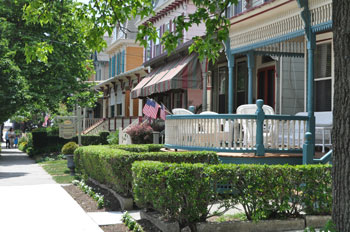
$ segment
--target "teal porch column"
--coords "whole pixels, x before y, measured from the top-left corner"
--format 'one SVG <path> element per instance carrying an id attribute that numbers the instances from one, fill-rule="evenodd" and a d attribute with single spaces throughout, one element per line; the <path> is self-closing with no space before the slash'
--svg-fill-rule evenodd
<path id="1" fill-rule="evenodd" d="M 234 105 L 234 83 L 235 85 L 234 78 L 234 56 L 235 55 L 231 54 L 230 43 L 230 39 L 228 38 L 225 42 L 225 50 L 228 63 L 228 85 L 228 113 L 231 114 L 233 113 Z"/>
<path id="2" fill-rule="evenodd" d="M 253 70 L 255 65 L 254 54 L 253 52 L 249 52 L 247 55 L 248 63 L 248 104 L 253 104 L 253 93 L 252 95 L 253 89 Z"/>
<path id="3" fill-rule="evenodd" d="M 302 162 L 305 164 L 309 163 L 314 154 L 315 150 L 315 127 L 314 104 L 314 51 L 316 47 L 316 34 L 312 31 L 311 20 L 311 16 L 308 4 L 308 0 L 297 0 L 299 7 L 303 9 L 301 13 L 301 18 L 303 19 L 305 26 L 305 33 L 307 41 L 307 51 L 308 55 L 307 62 L 307 105 L 308 115 L 309 119 L 307 125 L 307 134 L 305 138 L 309 147 L 310 148 L 303 152 L 303 156 L 307 155 L 308 158 L 304 157 Z"/>
<path id="4" fill-rule="evenodd" d="M 259 156 L 263 156 L 265 155 L 265 151 L 263 137 L 263 127 L 265 116 L 264 110 L 262 108 L 264 104 L 264 102 L 262 99 L 258 99 L 256 102 L 257 108 L 256 114 L 257 118 L 256 125 L 256 155 Z"/>

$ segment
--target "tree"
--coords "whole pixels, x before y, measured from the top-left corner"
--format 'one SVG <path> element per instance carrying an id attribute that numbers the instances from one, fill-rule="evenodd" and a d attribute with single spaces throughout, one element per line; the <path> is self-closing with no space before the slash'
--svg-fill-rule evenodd
<path id="1" fill-rule="evenodd" d="M 192 25 L 204 24 L 206 28 L 206 34 L 201 37 L 197 36 L 193 38 L 193 44 L 189 47 L 190 52 L 194 51 L 198 53 L 201 58 L 207 57 L 210 60 L 215 61 L 223 47 L 222 41 L 226 40 L 228 36 L 230 21 L 225 16 L 225 12 L 228 6 L 232 4 L 237 4 L 238 0 L 218 0 L 212 1 L 192 0 L 197 9 L 194 13 L 184 16 L 177 17 L 174 22 L 177 28 L 175 33 L 164 32 L 160 39 L 165 48 L 170 54 L 177 46 L 179 40 L 183 38 L 184 31 L 188 31 Z M 86 41 L 89 46 L 100 51 L 105 45 L 102 38 L 106 30 L 111 36 L 114 26 L 119 26 L 121 30 L 128 30 L 122 26 L 127 20 L 138 17 L 142 19 L 151 15 L 155 15 L 152 0 L 141 0 L 137 1 L 133 0 L 114 1 L 98 0 L 90 0 L 89 6 L 82 4 L 76 12 L 80 19 L 84 21 L 89 20 L 93 25 L 87 33 Z M 35 16 L 47 13 L 42 19 L 32 18 L 41 23 L 45 23 L 51 20 L 50 8 L 54 1 L 42 0 L 33 0 L 26 12 Z M 158 35 L 157 30 L 150 21 L 139 26 L 137 32 L 137 40 L 146 48 L 147 42 L 146 37 L 156 42 Z M 67 0 L 61 0 L 62 3 Z"/>
<path id="2" fill-rule="evenodd" d="M 3 94 L 2 100 L 8 104 L 0 104 L 0 111 L 5 113 L 0 120 L 5 120 L 16 112 L 23 115 L 28 114 L 34 114 L 51 111 L 56 111 L 60 103 L 69 101 L 73 104 L 82 99 L 86 99 L 91 102 L 89 97 L 95 97 L 94 92 L 90 92 L 90 85 L 85 82 L 92 71 L 92 64 L 89 58 L 91 51 L 86 44 L 86 32 L 91 24 L 77 17 L 76 10 L 77 4 L 71 1 L 49 1 L 50 8 L 45 8 L 47 5 L 35 6 L 35 2 L 28 0 L 2 0 L 0 6 L 0 16 L 1 20 L 0 33 L 0 44 L 5 48 L 1 50 L 0 64 L 6 66 L 7 70 L 13 70 L 2 75 L 4 79 L 1 83 Z M 40 15 L 35 15 L 31 10 L 30 6 L 38 7 L 36 12 Z M 26 18 L 23 9 L 34 14 Z M 44 24 L 32 19 L 37 18 L 46 22 Z M 44 8 L 50 13 L 44 11 L 40 12 Z M 10 55 L 3 56 L 2 53 Z M 29 2 L 34 4 L 29 6 Z M 50 14 L 50 18 L 45 17 Z"/>
<path id="3" fill-rule="evenodd" d="M 0 63 L 0 108 L 1 113 L 0 116 L 0 124 L 8 119 L 12 114 L 16 112 L 16 105 L 20 105 L 24 102 L 23 96 L 25 89 L 25 79 L 20 75 L 20 71 L 18 67 L 14 64 L 13 60 L 14 54 L 9 51 L 8 46 L 8 40 L 0 40 L 0 58 L 1 56 Z M 3 25 L 0 18 L 0 27 L 4 26 Z"/>
<path id="4" fill-rule="evenodd" d="M 333 21 L 334 43 L 335 64 L 334 89 L 334 97 L 333 122 L 334 122 L 332 134 L 333 146 L 333 203 L 332 218 L 336 225 L 337 231 L 350 231 L 350 145 L 350 91 L 350 19 L 348 14 L 350 11 L 350 1 L 333 0 Z"/>

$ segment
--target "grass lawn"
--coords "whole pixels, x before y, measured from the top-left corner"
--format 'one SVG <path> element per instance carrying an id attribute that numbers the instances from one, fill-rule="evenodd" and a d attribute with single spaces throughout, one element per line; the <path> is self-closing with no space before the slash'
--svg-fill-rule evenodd
<path id="1" fill-rule="evenodd" d="M 53 178 L 57 183 L 62 184 L 66 184 L 70 183 L 74 180 L 74 176 L 70 176 L 70 171 L 67 167 L 67 160 L 56 160 L 52 161 L 46 161 L 39 163 L 49 174 L 53 176 Z"/>

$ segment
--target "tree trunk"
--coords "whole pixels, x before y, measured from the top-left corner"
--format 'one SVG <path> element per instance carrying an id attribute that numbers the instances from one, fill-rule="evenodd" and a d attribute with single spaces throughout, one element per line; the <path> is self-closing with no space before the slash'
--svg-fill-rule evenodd
<path id="1" fill-rule="evenodd" d="M 336 226 L 338 232 L 350 232 L 350 19 L 349 15 L 350 9 L 350 1 L 338 0 L 333 0 L 333 21 L 334 43 L 335 74 L 334 79 L 334 98 L 333 121 L 333 130 L 332 134 L 333 142 L 333 207 L 332 217 Z"/>

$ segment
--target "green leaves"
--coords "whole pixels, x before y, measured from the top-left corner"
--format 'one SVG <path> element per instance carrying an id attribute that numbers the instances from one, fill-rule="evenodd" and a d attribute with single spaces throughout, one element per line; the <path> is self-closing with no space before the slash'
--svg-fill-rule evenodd
<path id="1" fill-rule="evenodd" d="M 26 61 L 28 64 L 32 62 L 33 60 L 37 60 L 38 62 L 42 62 L 46 64 L 48 63 L 48 55 L 52 53 L 53 51 L 53 46 L 49 44 L 46 42 L 40 42 L 35 44 L 34 44 L 31 46 L 27 44 L 25 44 L 25 53 Z"/>
<path id="2" fill-rule="evenodd" d="M 292 166 L 286 165 L 245 165 L 223 164 L 217 165 L 164 163 L 147 161 L 133 163 L 132 169 L 133 173 L 133 191 L 136 204 L 141 207 L 152 208 L 160 212 L 170 220 L 177 220 L 182 226 L 201 221 L 207 217 L 220 215 L 219 211 L 210 216 L 207 210 L 208 206 L 213 203 L 218 203 L 222 209 L 229 209 L 238 204 L 242 204 L 247 220 L 255 220 L 274 219 L 300 216 L 302 212 L 313 215 L 330 214 L 332 201 L 331 178 L 331 166 L 325 165 Z"/>

